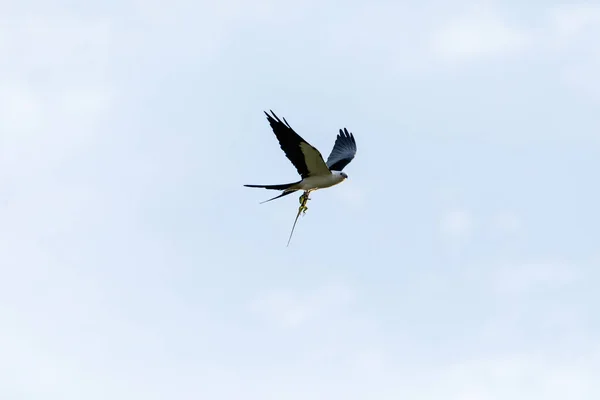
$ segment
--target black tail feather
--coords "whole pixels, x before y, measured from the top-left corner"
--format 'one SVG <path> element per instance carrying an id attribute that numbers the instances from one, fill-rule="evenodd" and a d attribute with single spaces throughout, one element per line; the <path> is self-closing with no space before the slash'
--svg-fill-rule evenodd
<path id="1" fill-rule="evenodd" d="M 286 191 L 281 194 L 277 196 L 262 202 L 259 204 L 263 204 L 282 197 L 293 193 L 297 191 L 298 190 L 289 190 L 291 191 Z"/>
<path id="2" fill-rule="evenodd" d="M 245 187 L 258 188 L 262 188 L 274 190 L 285 190 L 298 183 L 300 182 L 295 182 L 293 183 L 284 184 L 276 185 L 244 185 Z"/>

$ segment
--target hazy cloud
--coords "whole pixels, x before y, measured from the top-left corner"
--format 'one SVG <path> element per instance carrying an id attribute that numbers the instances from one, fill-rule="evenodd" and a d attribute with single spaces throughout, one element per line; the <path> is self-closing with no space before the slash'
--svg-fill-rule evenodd
<path id="1" fill-rule="evenodd" d="M 434 53 L 443 59 L 450 61 L 468 61 L 472 59 L 509 55 L 524 49 L 531 43 L 531 34 L 511 24 L 495 11 L 487 9 L 472 11 L 452 19 L 444 24 L 433 33 L 431 40 L 431 47 Z"/>

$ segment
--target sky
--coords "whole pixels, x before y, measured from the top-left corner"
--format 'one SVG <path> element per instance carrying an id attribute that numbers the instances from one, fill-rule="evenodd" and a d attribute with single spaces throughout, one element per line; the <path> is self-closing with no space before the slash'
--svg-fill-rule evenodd
<path id="1" fill-rule="evenodd" d="M 378 399 L 444 400 L 600 399 L 600 325 L 598 283 L 600 279 L 600 190 L 596 181 L 600 165 L 600 2 L 510 1 L 246 1 L 130 0 L 101 2 L 0 0 L 0 399 L 151 399 Z M 271 109 L 327 157 L 340 127 L 355 133 L 358 155 L 345 170 L 350 179 L 333 188 L 313 193 L 307 214 L 299 220 L 290 247 L 285 246 L 299 204 L 296 195 L 259 205 L 276 192 L 245 188 L 242 184 L 276 184 L 297 181 L 298 175 L 281 150 L 262 112 Z"/>

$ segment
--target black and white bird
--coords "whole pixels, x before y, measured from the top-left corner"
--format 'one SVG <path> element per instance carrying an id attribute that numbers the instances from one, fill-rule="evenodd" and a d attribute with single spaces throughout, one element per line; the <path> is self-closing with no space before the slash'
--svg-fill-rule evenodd
<path id="1" fill-rule="evenodd" d="M 306 141 L 293 130 L 284 117 L 282 122 L 271 109 L 271 114 L 265 113 L 273 131 L 279 142 L 281 148 L 300 174 L 301 180 L 293 183 L 274 185 L 243 185 L 247 187 L 260 188 L 284 191 L 279 195 L 264 202 L 267 202 L 285 196 L 300 190 L 304 191 L 307 196 L 310 192 L 336 185 L 344 181 L 349 176 L 341 170 L 354 159 L 357 149 L 353 134 L 346 129 L 340 129 L 333 148 L 326 162 L 324 160 L 320 152 Z"/>

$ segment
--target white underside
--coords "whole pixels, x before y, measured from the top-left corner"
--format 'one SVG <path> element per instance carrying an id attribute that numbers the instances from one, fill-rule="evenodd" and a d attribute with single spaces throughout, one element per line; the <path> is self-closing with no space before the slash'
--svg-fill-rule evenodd
<path id="1" fill-rule="evenodd" d="M 333 186 L 338 184 L 345 180 L 344 176 L 334 173 L 327 175 L 311 176 L 304 179 L 292 188 L 308 191 L 306 190 L 316 190 Z"/>

